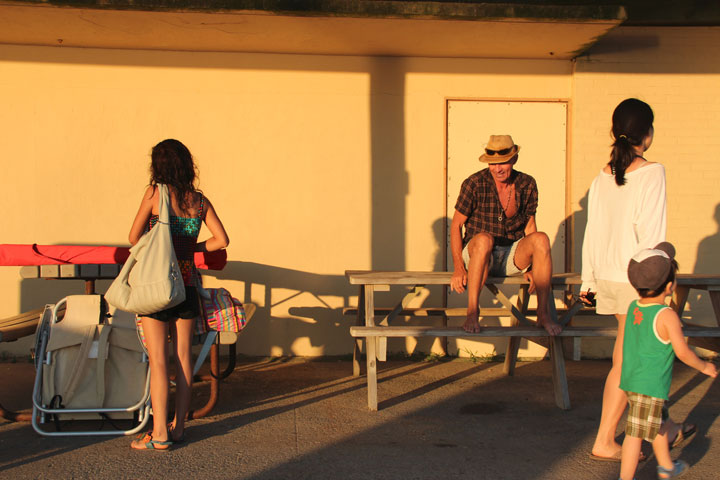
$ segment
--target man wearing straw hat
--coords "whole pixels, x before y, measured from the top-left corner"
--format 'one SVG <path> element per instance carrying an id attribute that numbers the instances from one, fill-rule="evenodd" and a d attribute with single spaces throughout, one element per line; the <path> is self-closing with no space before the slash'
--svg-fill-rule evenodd
<path id="1" fill-rule="evenodd" d="M 536 290 L 538 299 L 537 321 L 551 336 L 560 333 L 561 327 L 549 315 L 552 267 L 549 238 L 545 233 L 537 231 L 535 217 L 538 201 L 537 185 L 533 177 L 513 169 L 518 159 L 519 146 L 515 144 L 510 135 L 491 135 L 484 152 L 479 158 L 480 162 L 488 163 L 488 167 L 468 177 L 462 184 L 451 226 L 451 245 L 454 267 L 450 288 L 461 294 L 468 289 L 468 307 L 464 330 L 470 333 L 479 332 L 478 300 L 482 287 L 489 276 L 500 277 L 524 274 L 531 284 L 530 291 Z"/>

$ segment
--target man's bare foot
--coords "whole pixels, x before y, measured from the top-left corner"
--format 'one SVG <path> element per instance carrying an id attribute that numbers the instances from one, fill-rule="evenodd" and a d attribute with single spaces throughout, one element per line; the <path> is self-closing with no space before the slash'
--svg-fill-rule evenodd
<path id="1" fill-rule="evenodd" d="M 464 331 L 471 333 L 480 333 L 480 328 L 477 311 L 476 313 L 468 313 L 465 322 L 463 326 Z"/>
<path id="2" fill-rule="evenodd" d="M 547 331 L 549 335 L 553 336 L 557 335 L 562 332 L 562 327 L 557 323 L 548 318 L 542 320 L 538 317 L 538 326 L 543 328 Z"/>

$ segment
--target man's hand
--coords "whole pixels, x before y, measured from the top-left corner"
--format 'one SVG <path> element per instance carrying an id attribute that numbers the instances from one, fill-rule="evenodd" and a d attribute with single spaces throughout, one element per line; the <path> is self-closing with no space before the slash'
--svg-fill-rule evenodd
<path id="1" fill-rule="evenodd" d="M 524 278 L 529 284 L 528 293 L 532 294 L 533 293 L 535 292 L 535 284 L 533 276 L 532 271 L 528 271 L 523 274 Z"/>
<path id="2" fill-rule="evenodd" d="M 451 290 L 459 293 L 463 293 L 467 284 L 467 272 L 465 268 L 461 266 L 455 269 L 451 279 Z"/>

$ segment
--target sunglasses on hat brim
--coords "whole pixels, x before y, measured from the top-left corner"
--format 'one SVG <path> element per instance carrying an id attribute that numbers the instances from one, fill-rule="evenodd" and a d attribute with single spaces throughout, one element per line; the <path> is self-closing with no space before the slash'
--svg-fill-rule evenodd
<path id="1" fill-rule="evenodd" d="M 498 156 L 506 155 L 514 151 L 515 147 L 511 147 L 499 150 L 495 150 L 487 148 L 485 148 L 486 155 L 491 156 L 500 155 Z"/>

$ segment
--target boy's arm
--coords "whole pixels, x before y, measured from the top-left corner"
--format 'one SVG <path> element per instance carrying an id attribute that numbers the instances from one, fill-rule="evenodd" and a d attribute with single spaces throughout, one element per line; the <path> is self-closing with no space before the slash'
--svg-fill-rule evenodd
<path id="1" fill-rule="evenodd" d="M 663 339 L 669 339 L 676 355 L 681 361 L 703 373 L 714 378 L 717 376 L 717 370 L 714 364 L 702 360 L 689 348 L 682 331 L 682 326 L 679 318 L 673 310 L 668 308 L 663 310 L 658 317 L 658 332 Z"/>

